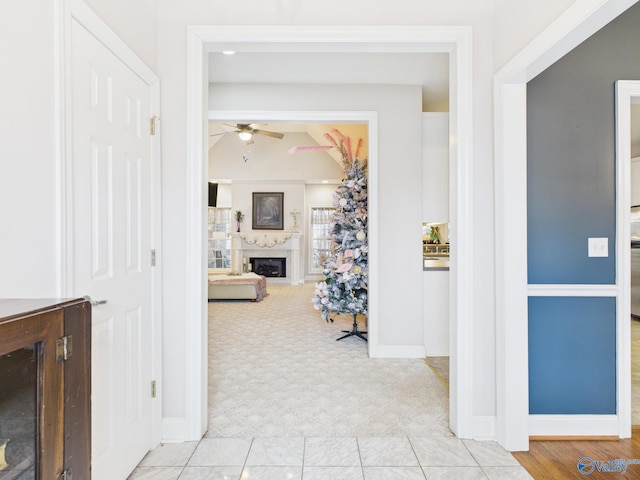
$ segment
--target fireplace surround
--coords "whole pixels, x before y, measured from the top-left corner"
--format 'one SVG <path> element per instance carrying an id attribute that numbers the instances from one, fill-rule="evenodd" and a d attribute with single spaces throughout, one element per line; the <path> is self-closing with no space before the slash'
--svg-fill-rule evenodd
<path id="1" fill-rule="evenodd" d="M 286 257 L 250 257 L 249 261 L 251 266 L 251 270 L 257 274 L 270 278 L 285 278 L 287 275 L 286 264 L 287 266 Z"/>
<path id="2" fill-rule="evenodd" d="M 291 230 L 273 233 L 256 231 L 244 232 L 234 232 L 230 234 L 232 242 L 231 251 L 231 272 L 241 272 L 245 263 L 250 259 L 285 258 L 285 265 L 278 269 L 285 274 L 269 277 L 269 282 L 298 286 L 304 284 L 304 277 L 301 271 L 301 247 L 303 235 L 300 231 Z M 258 273 L 254 267 L 253 272 Z"/>

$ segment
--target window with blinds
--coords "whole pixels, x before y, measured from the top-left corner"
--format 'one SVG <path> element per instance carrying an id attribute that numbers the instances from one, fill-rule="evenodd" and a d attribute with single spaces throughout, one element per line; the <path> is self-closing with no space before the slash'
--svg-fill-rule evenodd
<path id="1" fill-rule="evenodd" d="M 310 228 L 311 232 L 310 239 L 310 273 L 320 273 L 326 260 L 331 254 L 332 249 L 331 230 L 331 225 L 336 208 L 331 207 L 312 207 L 311 214 Z"/>
<path id="2" fill-rule="evenodd" d="M 208 212 L 208 267 L 219 269 L 231 269 L 231 239 L 229 235 L 232 227 L 231 222 L 231 208 L 223 208 L 209 207 Z"/>

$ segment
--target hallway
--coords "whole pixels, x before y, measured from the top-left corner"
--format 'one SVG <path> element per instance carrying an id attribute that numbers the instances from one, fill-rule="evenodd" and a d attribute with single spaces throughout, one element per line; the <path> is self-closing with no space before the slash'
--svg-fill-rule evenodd
<path id="1" fill-rule="evenodd" d="M 267 299 L 256 303 L 237 301 L 209 303 L 209 427 L 202 441 L 163 445 L 147 455 L 129 479 L 179 480 L 224 479 L 374 480 L 413 479 L 530 479 L 529 475 L 510 454 L 494 443 L 457 439 L 448 428 L 448 393 L 442 382 L 421 359 L 368 359 L 366 343 L 356 338 L 335 341 L 343 329 L 350 329 L 350 319 L 336 319 L 336 323 L 325 323 L 311 305 L 314 284 L 309 283 L 301 287 L 269 284 Z"/>

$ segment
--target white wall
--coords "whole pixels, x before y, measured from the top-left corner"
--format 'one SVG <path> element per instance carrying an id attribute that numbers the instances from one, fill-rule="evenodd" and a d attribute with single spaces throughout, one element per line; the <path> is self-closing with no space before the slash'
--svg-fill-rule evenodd
<path id="1" fill-rule="evenodd" d="M 0 16 L 0 56 L 2 63 L 0 98 L 2 109 L 0 116 L 0 221 L 2 233 L 0 237 L 0 297 L 39 297 L 56 296 L 56 215 L 55 205 L 56 193 L 54 119 L 54 43 L 53 2 L 27 0 L 14 4 Z"/>
<path id="2" fill-rule="evenodd" d="M 241 231 L 246 232 L 255 232 L 252 228 L 252 196 L 253 192 L 282 192 L 284 195 L 283 215 L 284 230 L 290 230 L 293 226 L 293 219 L 289 214 L 294 208 L 303 213 L 304 209 L 304 203 L 305 185 L 302 181 L 290 182 L 274 181 L 268 181 L 254 182 L 248 181 L 234 182 L 232 185 L 232 211 L 240 210 L 244 213 L 245 219 L 241 226 Z M 298 221 L 303 222 L 307 219 L 301 216 Z"/>
<path id="3" fill-rule="evenodd" d="M 447 223 L 449 218 L 449 113 L 423 113 L 423 195 L 422 218 L 423 222 L 432 222 Z M 423 313 L 425 356 L 431 356 L 449 355 L 449 326 L 450 274 L 448 270 L 425 270 L 423 274 Z M 443 231 L 443 242 L 449 238 L 448 229 Z"/>
<path id="4" fill-rule="evenodd" d="M 290 181 L 290 182 L 274 180 L 272 181 L 267 180 L 259 182 L 243 181 L 235 182 L 231 185 L 232 189 L 232 207 L 233 211 L 239 210 L 244 213 L 245 219 L 241 226 L 241 232 L 262 234 L 267 232 L 260 230 L 252 230 L 253 192 L 283 192 L 283 218 L 284 230 L 289 230 L 293 228 L 293 217 L 289 214 L 292 210 L 296 209 L 302 213 L 299 218 L 299 222 L 302 226 L 306 220 L 304 204 L 305 192 L 305 184 L 301 181 Z M 306 257 L 306 251 L 304 243 L 301 246 L 300 258 L 301 260 L 300 269 L 296 277 L 299 278 L 304 278 L 304 260 Z M 292 267 L 287 264 L 287 271 Z"/>
<path id="5" fill-rule="evenodd" d="M 423 193 L 422 218 L 424 222 L 446 223 L 449 219 L 449 130 L 448 113 L 423 113 Z"/>
<path id="6" fill-rule="evenodd" d="M 224 86 L 222 95 L 217 92 L 218 85 L 210 87 L 210 110 L 315 111 L 320 110 L 377 111 L 379 124 L 379 234 L 380 250 L 378 279 L 382 295 L 379 300 L 380 316 L 379 330 L 380 346 L 397 348 L 399 352 L 406 346 L 422 346 L 422 300 L 421 232 L 422 210 L 411 206 L 422 205 L 422 131 L 421 88 L 417 86 L 361 86 L 267 85 L 248 85 Z"/>
<path id="7" fill-rule="evenodd" d="M 506 0 L 495 0 L 494 4 L 494 68 L 496 72 L 531 41 L 547 26 L 571 6 L 576 0 L 539 0 L 534 2 Z"/>
<path id="8" fill-rule="evenodd" d="M 423 310 L 425 356 L 446 356 L 450 355 L 449 342 L 449 271 L 445 270 L 425 270 L 423 273 Z"/>
<path id="9" fill-rule="evenodd" d="M 474 198 L 474 228 L 478 241 L 474 247 L 474 296 L 472 309 L 475 313 L 473 413 L 479 415 L 495 415 L 495 318 L 494 309 L 492 76 L 502 64 L 556 18 L 561 9 L 573 3 L 569 0 L 536 2 L 516 2 L 485 0 L 456 0 L 449 2 L 433 0 L 408 0 L 399 8 L 396 2 L 341 1 L 307 2 L 288 0 L 248 0 L 239 4 L 223 0 L 157 0 L 155 21 L 149 17 L 152 0 L 133 0 L 110 2 L 90 0 L 102 16 L 161 78 L 163 149 L 163 291 L 165 395 L 163 405 L 165 417 L 185 418 L 184 380 L 186 348 L 182 326 L 185 309 L 185 273 L 186 237 L 192 233 L 185 231 L 186 189 L 185 157 L 186 51 L 186 26 L 191 24 L 210 25 L 255 24 L 348 25 L 352 24 L 381 25 L 471 25 L 474 30 L 474 114 L 473 118 Z M 54 2 L 22 0 L 5 9 L 0 20 L 0 56 L 3 60 L 0 100 L 3 109 L 0 124 L 0 196 L 4 235 L 0 241 L 0 295 L 5 296 L 50 296 L 56 293 L 55 204 L 55 173 L 54 54 Z M 419 194 L 391 181 L 403 180 L 390 171 L 389 184 L 381 188 L 381 198 L 392 199 L 392 205 L 385 205 L 385 215 L 395 207 L 406 190 L 413 202 Z M 388 251 L 393 246 L 386 242 L 381 247 Z M 396 314 L 385 310 L 384 316 Z"/>
<path id="10" fill-rule="evenodd" d="M 84 0 L 87 5 L 107 23 L 110 27 L 153 71 L 157 71 L 157 9 L 155 0 Z"/>
<path id="11" fill-rule="evenodd" d="M 321 179 L 338 180 L 342 178 L 342 170 L 335 160 L 325 151 L 309 152 L 292 154 L 288 153 L 290 147 L 299 146 L 318 145 L 307 133 L 286 133 L 282 140 L 255 134 L 253 144 L 245 145 L 233 132 L 224 135 L 209 151 L 209 178 L 216 178 L 236 180 L 245 179 L 267 179 L 296 180 Z M 227 95 L 223 91 L 218 94 Z M 269 126 L 263 127 L 268 130 Z"/>
<path id="12" fill-rule="evenodd" d="M 231 196 L 227 203 L 235 210 L 241 210 L 245 215 L 242 232 L 251 232 L 252 192 L 269 191 L 282 191 L 285 195 L 285 206 L 284 229 L 293 228 L 293 219 L 289 213 L 293 208 L 301 212 L 297 222 L 304 235 L 300 253 L 301 265 L 300 278 L 305 278 L 308 274 L 309 232 L 304 228 L 308 218 L 308 201 L 306 197 L 308 191 L 317 192 L 314 188 L 309 189 L 305 184 L 308 180 L 328 180 L 334 183 L 343 178 L 343 171 L 336 161 L 324 151 L 289 154 L 289 148 L 296 146 L 308 146 L 317 144 L 309 134 L 301 132 L 289 132 L 280 140 L 256 134 L 253 145 L 246 145 L 233 133 L 225 134 L 209 151 L 209 178 L 218 178 L 231 180 Z M 322 205 L 331 204 L 335 184 L 331 191 L 322 201 Z M 213 94 L 227 94 L 218 90 Z M 322 192 L 326 191 L 326 185 L 322 185 Z"/>
<path id="13" fill-rule="evenodd" d="M 235 24 L 368 25 L 471 25 L 474 29 L 474 90 L 473 200 L 475 218 L 473 228 L 481 242 L 474 246 L 477 262 L 475 267 L 473 310 L 475 314 L 474 368 L 477 380 L 474 384 L 473 413 L 477 415 L 495 415 L 495 342 L 493 254 L 493 207 L 492 96 L 494 11 L 492 0 L 457 0 L 445 3 L 434 0 L 409 0 L 399 8 L 395 2 L 380 2 L 329 0 L 325 2 L 299 2 L 288 0 L 250 0 L 241 4 L 230 3 L 225 0 L 158 0 L 158 62 L 163 94 L 163 174 L 164 224 L 173 226 L 170 231 L 164 230 L 163 243 L 169 255 L 164 259 L 165 331 L 168 339 L 178 335 L 186 305 L 180 286 L 185 284 L 184 254 L 186 245 L 184 221 L 186 175 L 184 165 L 186 150 L 185 129 L 186 77 L 184 69 L 186 54 L 186 25 L 231 25 Z M 390 144 L 382 155 L 395 159 L 396 169 L 387 164 L 381 168 L 380 177 L 386 179 L 380 190 L 382 215 L 387 216 L 400 212 L 387 228 L 415 226 L 415 230 L 405 235 L 404 243 L 420 236 L 419 210 L 407 206 L 421 204 L 421 170 L 412 166 L 419 153 L 408 156 L 395 151 Z M 185 408 L 181 368 L 184 369 L 184 345 L 174 340 L 165 353 L 165 363 L 172 369 L 165 377 L 168 389 L 164 402 L 165 417 L 182 417 Z M 387 269 L 395 253 L 399 255 L 398 263 L 403 265 L 412 257 L 418 275 L 423 275 L 416 260 L 420 255 L 418 242 L 413 242 L 409 249 L 402 249 L 389 237 L 380 242 L 381 251 L 387 252 Z M 408 299 L 403 295 L 386 305 L 381 313 L 383 319 L 398 318 L 398 310 L 407 299 L 412 305 L 419 301 L 418 311 L 422 310 L 420 291 L 417 298 Z M 407 332 L 402 324 L 394 325 L 386 324 L 381 334 L 389 343 L 402 343 Z M 381 130 L 398 128 L 393 123 L 381 125 Z M 521 42 L 517 31 L 509 41 Z M 388 276 L 382 278 L 385 284 L 390 281 Z M 394 269 L 394 275 L 406 273 Z M 415 338 L 423 338 L 420 331 Z"/>
<path id="14" fill-rule="evenodd" d="M 232 191 L 231 184 L 225 183 L 218 183 L 217 202 L 217 207 L 224 208 L 230 208 L 233 206 L 232 195 Z"/>

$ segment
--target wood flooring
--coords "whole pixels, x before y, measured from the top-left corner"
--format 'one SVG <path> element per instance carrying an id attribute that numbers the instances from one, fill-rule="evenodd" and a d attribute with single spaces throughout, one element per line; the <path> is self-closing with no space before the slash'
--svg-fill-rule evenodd
<path id="1" fill-rule="evenodd" d="M 634 429 L 631 439 L 617 440 L 539 440 L 530 441 L 530 448 L 528 452 L 513 452 L 514 456 L 528 471 L 535 480 L 587 479 L 589 480 L 640 479 L 640 429 Z M 622 463 L 616 460 L 638 460 L 639 464 L 629 464 L 625 474 L 618 472 L 604 470 L 608 468 L 615 468 Z M 587 459 L 582 463 L 588 468 L 581 474 L 578 469 L 578 462 L 584 458 L 593 460 L 593 472 L 586 474 L 591 468 Z M 597 470 L 599 465 L 602 471 Z"/>

